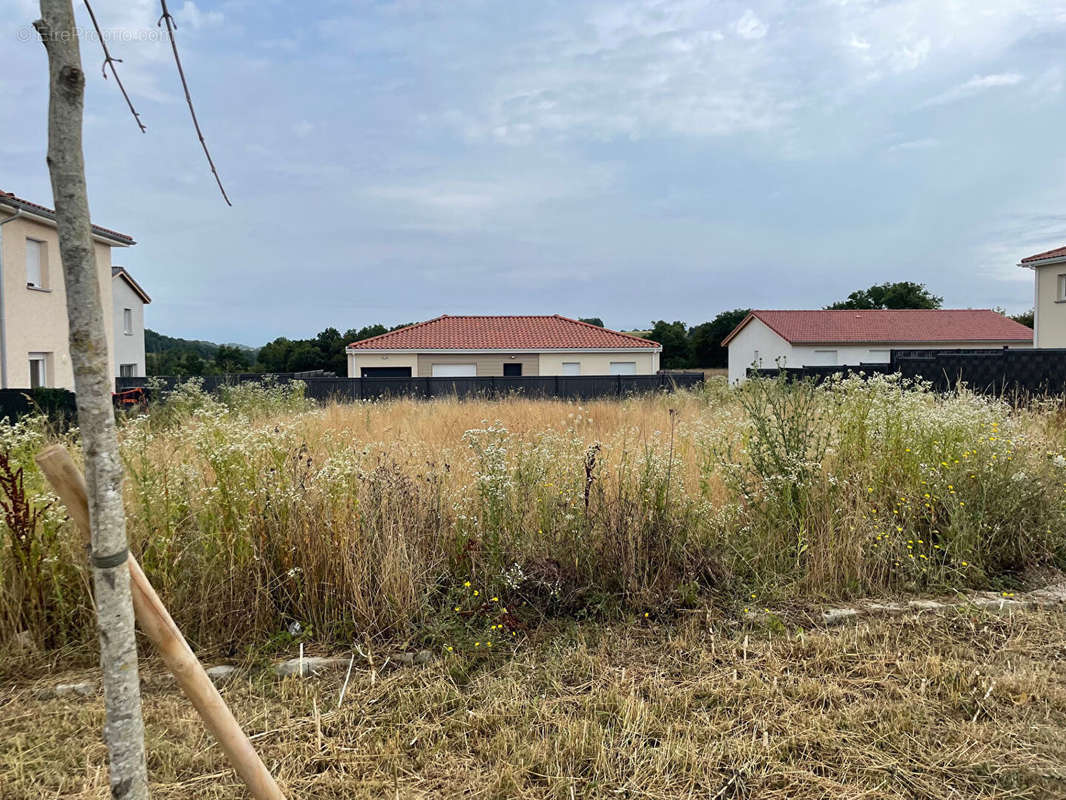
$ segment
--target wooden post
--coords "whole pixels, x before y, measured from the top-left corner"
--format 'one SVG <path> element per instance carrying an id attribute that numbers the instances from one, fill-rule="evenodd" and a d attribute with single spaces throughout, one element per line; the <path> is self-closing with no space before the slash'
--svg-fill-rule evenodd
<path id="1" fill-rule="evenodd" d="M 229 760 L 256 800 L 285 800 L 283 794 L 179 630 L 131 553 L 128 558 L 133 605 L 136 619 L 144 633 L 153 643 L 184 693 L 196 709 L 206 726 L 219 743 Z M 85 481 L 67 450 L 60 445 L 53 445 L 36 455 L 36 462 L 66 507 L 77 528 L 87 538 L 89 534 L 89 516 Z"/>

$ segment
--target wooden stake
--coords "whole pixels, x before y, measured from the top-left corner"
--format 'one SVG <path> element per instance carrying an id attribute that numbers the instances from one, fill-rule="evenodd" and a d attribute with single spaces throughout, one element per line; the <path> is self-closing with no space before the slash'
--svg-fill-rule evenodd
<path id="1" fill-rule="evenodd" d="M 256 800 L 285 800 L 284 795 L 265 766 L 147 579 L 132 553 L 128 558 L 133 604 L 137 622 L 145 634 L 153 643 L 184 693 L 194 706 L 208 729 L 219 743 L 229 760 Z M 36 462 L 67 509 L 76 526 L 87 540 L 89 533 L 89 516 L 85 481 L 67 450 L 60 445 L 53 445 L 36 455 Z"/>

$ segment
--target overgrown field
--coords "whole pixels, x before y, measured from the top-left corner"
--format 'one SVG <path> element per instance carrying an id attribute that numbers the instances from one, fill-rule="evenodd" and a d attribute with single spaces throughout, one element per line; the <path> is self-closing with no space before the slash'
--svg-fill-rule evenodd
<path id="1" fill-rule="evenodd" d="M 753 381 L 737 392 L 714 380 L 703 391 L 582 404 L 540 400 L 397 402 L 315 408 L 295 389 L 242 387 L 217 400 L 188 387 L 148 416 L 126 419 L 121 426 L 130 540 L 147 573 L 194 646 L 226 653 L 307 643 L 404 640 L 442 652 L 494 646 L 530 635 L 546 618 L 666 620 L 680 610 L 710 606 L 735 611 L 763 603 L 976 588 L 1009 590 L 1041 568 L 1066 564 L 1066 414 L 1054 403 L 1021 409 L 964 393 L 944 398 L 884 377 L 865 383 L 853 378 L 820 388 Z M 94 639 L 82 545 L 34 468 L 31 456 L 52 437 L 40 419 L 0 427 L 0 492 L 7 520 L 0 556 L 0 647 L 17 640 L 27 650 L 83 649 Z"/>
<path id="2" fill-rule="evenodd" d="M 514 653 L 451 653 L 423 666 L 380 672 L 357 667 L 338 710 L 343 671 L 315 680 L 276 680 L 251 669 L 228 684 L 222 692 L 290 797 L 344 800 L 366 798 L 527 798 L 531 800 L 586 798 L 725 798 L 753 800 L 1045 800 L 1066 796 L 1066 627 L 1059 611 L 987 616 L 979 612 L 911 615 L 831 629 L 797 631 L 800 621 L 785 619 L 784 630 L 730 625 L 728 618 L 687 615 L 673 623 L 545 625 Z M 24 679 L 0 692 L 0 796 L 5 800 L 102 799 L 108 796 L 100 698 L 34 699 L 34 685 Z M 149 770 L 154 798 L 230 798 L 244 796 L 237 780 L 187 702 L 150 664 L 144 699 Z M 82 673 L 66 673 L 49 679 L 82 680 Z"/>

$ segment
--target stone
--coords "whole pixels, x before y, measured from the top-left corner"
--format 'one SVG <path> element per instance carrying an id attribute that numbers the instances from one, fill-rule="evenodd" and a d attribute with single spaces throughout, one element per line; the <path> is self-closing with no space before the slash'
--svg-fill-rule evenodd
<path id="1" fill-rule="evenodd" d="M 58 684 L 51 688 L 39 690 L 36 694 L 37 699 L 44 700 L 67 697 L 89 697 L 95 695 L 98 690 L 98 684 L 95 682 L 80 682 L 78 683 Z"/>
<path id="2" fill-rule="evenodd" d="M 907 605 L 911 609 L 917 611 L 921 611 L 942 612 L 952 607 L 948 604 L 932 600 L 910 600 Z"/>
<path id="3" fill-rule="evenodd" d="M 279 677 L 300 676 L 314 676 L 333 669 L 346 668 L 350 660 L 345 658 L 312 657 L 296 658 L 276 663 L 273 668 L 274 673 Z"/>
<path id="4" fill-rule="evenodd" d="M 867 611 L 872 614 L 890 616 L 896 616 L 906 613 L 907 609 L 905 606 L 895 603 L 867 602 L 864 606 Z"/>
<path id="5" fill-rule="evenodd" d="M 423 665 L 430 663 L 433 659 L 433 654 L 430 650 L 422 649 L 414 657 L 414 664 Z"/>
<path id="6" fill-rule="evenodd" d="M 236 666 L 228 665 L 216 665 L 206 669 L 205 672 L 214 684 L 220 685 L 225 683 L 232 679 L 238 671 Z"/>
<path id="7" fill-rule="evenodd" d="M 822 619 L 823 623 L 829 626 L 840 624 L 858 617 L 861 613 L 857 608 L 832 608 L 822 612 Z"/>

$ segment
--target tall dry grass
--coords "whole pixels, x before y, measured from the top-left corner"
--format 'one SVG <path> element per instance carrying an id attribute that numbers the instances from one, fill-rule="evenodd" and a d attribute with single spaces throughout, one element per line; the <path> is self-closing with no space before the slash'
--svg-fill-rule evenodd
<path id="1" fill-rule="evenodd" d="M 854 378 L 819 387 L 756 381 L 736 391 L 715 380 L 702 391 L 585 403 L 539 400 L 391 402 L 313 407 L 296 387 L 238 387 L 216 400 L 188 385 L 148 415 L 125 420 L 121 430 L 130 539 L 153 583 L 196 645 L 235 648 L 285 643 L 296 637 L 341 641 L 386 636 L 468 647 L 519 634 L 545 615 L 667 614 L 679 607 L 711 602 L 739 606 L 781 595 L 824 598 L 1010 584 L 1034 567 L 1066 563 L 1066 462 L 1060 412 L 1055 407 L 1022 409 L 965 393 L 945 397 L 880 376 L 866 383 Z M 48 648 L 87 641 L 92 632 L 79 555 L 68 524 L 32 466 L 32 453 L 50 437 L 38 420 L 0 429 L 0 447 L 24 473 L 26 503 L 42 513 L 27 536 L 42 554 L 35 588 L 12 590 L 27 581 L 11 546 L 0 551 L 0 641 L 26 634 Z"/>

